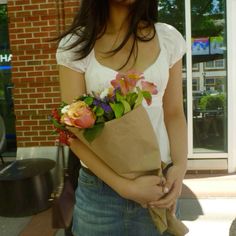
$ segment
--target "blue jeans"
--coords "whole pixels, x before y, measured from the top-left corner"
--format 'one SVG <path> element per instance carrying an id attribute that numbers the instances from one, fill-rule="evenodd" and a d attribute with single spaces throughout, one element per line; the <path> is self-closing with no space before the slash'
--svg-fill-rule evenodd
<path id="1" fill-rule="evenodd" d="M 159 236 L 161 235 L 155 227 L 149 213 L 148 209 L 143 208 L 138 204 L 132 201 L 123 198 L 119 195 L 95 175 L 90 175 L 81 168 L 76 193 L 76 204 L 74 210 L 72 231 L 75 236 Z M 169 234 L 165 233 L 161 236 L 170 236 Z"/>

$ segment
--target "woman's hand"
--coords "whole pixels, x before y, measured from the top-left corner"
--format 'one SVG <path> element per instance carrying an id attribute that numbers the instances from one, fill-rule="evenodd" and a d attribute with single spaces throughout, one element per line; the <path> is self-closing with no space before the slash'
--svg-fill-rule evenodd
<path id="1" fill-rule="evenodd" d="M 156 201 L 153 201 L 149 202 L 149 206 L 151 207 L 164 208 L 170 209 L 170 210 L 174 215 L 176 206 L 176 201 L 179 197 L 181 193 L 182 189 L 182 184 L 183 180 L 186 170 L 183 166 L 174 165 L 169 168 L 169 169 L 166 176 L 166 183 L 163 190 L 165 194 L 162 198 Z"/>
<path id="2" fill-rule="evenodd" d="M 163 178 L 154 175 L 150 175 L 146 176 L 142 176 L 137 178 L 133 180 L 128 180 L 125 190 L 119 194 L 123 197 L 134 201 L 146 208 L 149 202 L 156 201 L 160 199 L 160 198 L 164 196 L 163 187 L 165 183 L 165 178 Z"/>

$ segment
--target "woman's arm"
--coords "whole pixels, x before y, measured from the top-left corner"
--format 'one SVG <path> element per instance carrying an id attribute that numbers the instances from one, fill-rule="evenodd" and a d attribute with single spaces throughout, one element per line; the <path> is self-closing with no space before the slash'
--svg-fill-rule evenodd
<path id="1" fill-rule="evenodd" d="M 186 120 L 183 107 L 183 102 L 182 79 L 182 60 L 179 60 L 170 70 L 170 75 L 168 84 L 163 98 L 164 116 L 165 122 L 169 138 L 170 144 L 170 153 L 173 164 L 182 168 L 183 172 L 182 173 L 183 178 L 186 172 L 187 160 L 187 129 Z"/>
<path id="2" fill-rule="evenodd" d="M 75 154 L 84 162 L 92 172 L 106 183 L 112 188 L 119 194 L 123 197 L 133 200 L 143 205 L 151 201 L 156 200 L 162 196 L 163 196 L 162 187 L 158 186 L 161 182 L 160 178 L 156 176 L 146 176 L 137 178 L 133 180 L 127 179 L 120 176 L 110 168 L 100 159 L 85 145 L 77 139 L 71 139 L 70 142 L 70 147 Z M 71 103 L 73 99 L 85 93 L 85 80 L 83 74 L 75 71 L 61 65 L 59 70 L 60 74 L 60 79 L 61 97 L 64 102 Z"/>
<path id="3" fill-rule="evenodd" d="M 59 68 L 60 92 L 61 90 L 61 100 L 69 104 L 72 103 L 73 99 L 77 98 L 78 96 L 82 95 L 86 92 L 86 88 L 84 76 L 83 74 L 75 71 L 64 66 L 60 65 Z"/>
<path id="4" fill-rule="evenodd" d="M 164 191 L 167 193 L 166 196 L 159 201 L 150 203 L 150 204 L 158 207 L 169 208 L 175 205 L 176 199 L 180 196 L 182 187 L 182 182 L 186 172 L 187 164 L 187 130 L 186 121 L 183 108 L 182 78 L 182 60 L 179 60 L 170 70 L 170 75 L 168 84 L 163 98 L 164 116 L 166 126 L 170 143 L 170 151 L 171 157 L 173 164 L 169 169 L 166 176 L 167 180 Z"/>

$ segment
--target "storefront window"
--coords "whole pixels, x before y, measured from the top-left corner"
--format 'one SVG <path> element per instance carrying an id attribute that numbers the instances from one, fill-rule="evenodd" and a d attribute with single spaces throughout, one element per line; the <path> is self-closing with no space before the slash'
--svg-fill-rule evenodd
<path id="1" fill-rule="evenodd" d="M 192 32 L 192 62 L 199 65 L 200 71 L 198 72 L 193 72 L 198 74 L 199 86 L 198 91 L 193 91 L 193 149 L 194 153 L 219 152 L 227 152 L 226 143 L 227 126 L 226 117 L 227 112 L 226 105 L 226 99 L 227 95 L 226 86 L 227 82 L 226 63 L 226 46 L 225 1 L 219 0 L 202 1 L 196 0 L 191 0 Z M 193 87 L 197 83 L 193 79 Z"/>
<path id="2" fill-rule="evenodd" d="M 192 136 L 193 134 L 193 153 L 227 152 L 227 124 L 226 120 L 227 116 L 227 89 L 226 52 L 226 27 L 225 0 L 210 0 L 206 1 L 194 0 L 190 0 L 191 9 L 185 9 L 185 1 L 173 0 L 159 0 L 159 21 L 168 23 L 174 26 L 185 36 L 185 28 L 186 22 L 184 13 L 187 11 L 191 12 L 192 53 L 192 111 L 187 112 L 187 102 L 191 102 L 187 100 L 187 72 L 184 57 L 183 74 L 184 103 L 186 115 L 191 114 L 187 119 L 193 119 Z"/>
<path id="3" fill-rule="evenodd" d="M 7 9 L 7 4 L 0 4 L 0 61 L 0 113 L 3 118 L 5 122 L 6 129 L 7 147 L 7 151 L 6 155 L 8 156 L 13 154 L 15 154 L 16 147 L 15 122 L 15 118 L 13 105 L 12 92 L 12 88 L 13 86 L 11 82 L 11 59 L 12 57 L 9 46 L 8 22 Z"/>

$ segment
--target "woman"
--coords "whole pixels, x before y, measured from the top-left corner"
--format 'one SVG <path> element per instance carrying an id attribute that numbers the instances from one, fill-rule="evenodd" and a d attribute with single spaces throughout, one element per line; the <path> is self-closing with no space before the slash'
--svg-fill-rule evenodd
<path id="1" fill-rule="evenodd" d="M 132 69 L 139 72 L 143 72 L 146 79 L 157 84 L 159 93 L 153 99 L 152 105 L 148 108 L 146 107 L 148 113 L 159 143 L 162 161 L 172 164 L 167 172 L 165 181 L 156 176 L 151 175 L 132 178 L 128 174 L 125 179 L 113 171 L 82 143 L 76 139 L 70 140 L 70 148 L 81 159 L 83 167 L 80 171 L 78 187 L 76 191 L 76 202 L 73 219 L 73 232 L 75 236 L 126 235 L 130 236 L 161 235 L 155 227 L 146 207 L 168 208 L 175 212 L 176 201 L 180 194 L 182 183 L 186 170 L 187 151 L 186 124 L 182 102 L 182 57 L 185 52 L 185 42 L 180 33 L 174 27 L 161 23 L 157 23 L 157 0 L 84 0 L 81 5 L 80 10 L 69 30 L 62 35 L 57 55 L 57 60 L 60 67 L 60 79 L 62 99 L 70 103 L 74 98 L 83 93 L 86 84 L 87 92 L 99 91 L 108 86 L 118 72 L 125 72 Z"/>

